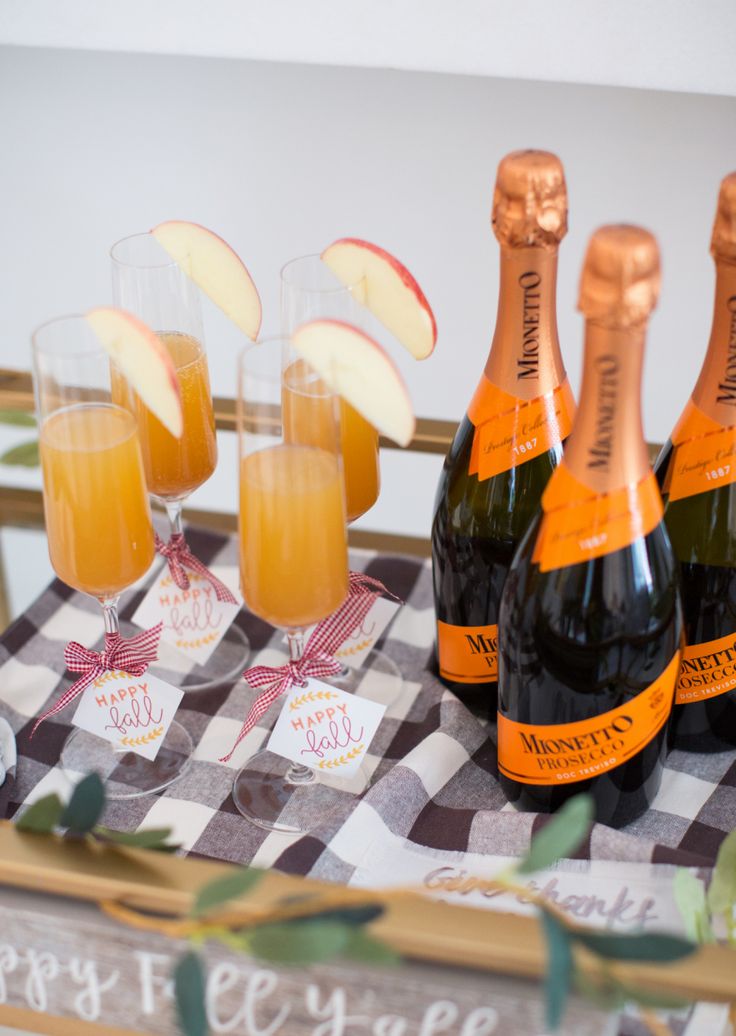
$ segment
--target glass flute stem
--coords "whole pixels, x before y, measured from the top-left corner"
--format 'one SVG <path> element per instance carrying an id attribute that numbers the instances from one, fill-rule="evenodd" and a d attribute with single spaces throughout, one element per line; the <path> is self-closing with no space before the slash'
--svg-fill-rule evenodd
<path id="1" fill-rule="evenodd" d="M 298 662 L 302 658 L 305 644 L 304 629 L 288 629 L 287 634 L 290 662 Z M 315 779 L 314 771 L 306 766 L 294 763 L 286 773 L 286 779 L 289 783 L 302 785 L 312 783 Z"/>
<path id="2" fill-rule="evenodd" d="M 118 604 L 120 595 L 108 598 L 104 598 L 100 601 L 103 612 L 104 628 L 106 636 L 119 634 Z"/>
<path id="3" fill-rule="evenodd" d="M 179 534 L 183 533 L 182 520 L 183 503 L 180 499 L 176 501 L 166 501 L 164 504 L 170 524 L 171 534 Z"/>

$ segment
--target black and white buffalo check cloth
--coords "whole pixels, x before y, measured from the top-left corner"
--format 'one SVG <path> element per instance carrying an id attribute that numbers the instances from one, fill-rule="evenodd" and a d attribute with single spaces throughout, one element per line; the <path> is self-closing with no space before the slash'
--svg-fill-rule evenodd
<path id="1" fill-rule="evenodd" d="M 229 861 L 276 867 L 287 872 L 346 883 L 370 871 L 372 847 L 397 845 L 426 851 L 513 856 L 525 853 L 532 835 L 547 818 L 514 811 L 506 802 L 496 779 L 495 729 L 468 711 L 434 676 L 434 617 L 429 564 L 421 559 L 354 552 L 350 566 L 379 579 L 405 603 L 378 646 L 396 662 L 404 677 L 403 690 L 386 712 L 365 764 L 371 783 L 358 799 L 350 796 L 306 837 L 269 833 L 243 820 L 232 800 L 233 775 L 262 745 L 281 707 L 276 703 L 244 740 L 228 765 L 217 761 L 227 753 L 256 694 L 241 678 L 210 690 L 186 692 L 177 717 L 191 734 L 195 747 L 193 760 L 181 779 L 159 794 L 109 802 L 104 823 L 119 830 L 170 826 L 184 852 Z M 69 783 L 57 763 L 74 709 L 43 724 L 32 741 L 28 739 L 34 720 L 72 681 L 72 674 L 64 674 L 63 647 L 71 639 L 100 648 L 102 627 L 99 605 L 56 580 L 0 639 L 0 712 L 16 733 L 19 759 L 15 784 L 0 788 L 0 815 L 11 817 L 25 804 L 53 790 L 68 792 Z M 736 826 L 736 752 L 708 755 L 673 752 L 668 758 L 660 792 L 648 813 L 620 832 L 596 825 L 579 854 L 581 860 L 711 867 L 722 839 Z M 283 663 L 283 635 L 243 609 L 235 622 L 249 637 L 253 654 L 248 664 Z M 235 540 L 190 528 L 187 536 L 192 550 L 218 574 L 234 573 L 237 559 Z M 121 616 L 125 628 L 146 590 L 142 587 L 123 597 Z M 188 673 L 185 665 L 161 674 L 183 688 L 201 677 L 201 671 Z"/>

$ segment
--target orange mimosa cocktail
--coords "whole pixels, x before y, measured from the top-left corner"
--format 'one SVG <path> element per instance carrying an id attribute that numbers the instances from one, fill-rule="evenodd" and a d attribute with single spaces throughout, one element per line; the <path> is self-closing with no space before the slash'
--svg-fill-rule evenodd
<path id="1" fill-rule="evenodd" d="M 348 584 L 347 552 L 342 482 L 338 455 L 310 446 L 278 445 L 251 453 L 242 459 L 240 481 L 240 566 L 243 595 L 250 609 L 261 618 L 281 628 L 305 627 L 325 617 L 341 605 L 347 594 Z"/>
<path id="2" fill-rule="evenodd" d="M 218 452 L 198 280 L 193 271 L 203 248 L 213 247 L 210 282 L 215 295 L 225 290 L 220 284 L 222 249 L 226 254 L 225 282 L 229 259 L 237 265 L 236 283 L 249 295 L 249 314 L 261 305 L 246 269 L 224 242 L 203 227 L 181 221 L 167 221 L 148 232 L 131 235 L 115 243 L 110 251 L 114 303 L 153 329 L 173 368 L 171 380 L 176 382 L 181 406 L 181 436 L 172 435 L 169 429 L 179 427 L 161 423 L 143 399 L 150 401 L 150 391 L 135 395 L 120 379 L 113 385 L 115 401 L 127 406 L 137 419 L 148 490 L 156 502 L 166 508 L 170 536 L 156 535 L 156 549 L 166 560 L 173 583 L 182 591 L 188 591 L 192 571 L 206 579 L 220 601 L 235 603 L 234 594 L 193 555 L 183 529 L 183 506 L 187 498 L 207 481 L 215 470 Z M 244 667 L 249 655 L 247 635 L 232 623 L 222 637 L 226 643 L 218 647 L 217 661 L 207 660 L 208 673 L 186 681 L 188 690 L 209 690 Z M 203 262 L 210 271 L 210 258 Z M 134 380 L 127 371 L 127 382 Z"/>
<path id="3" fill-rule="evenodd" d="M 44 483 L 44 505 L 50 557 L 58 577 L 73 588 L 100 598 L 114 597 L 145 574 L 154 558 L 154 538 L 135 421 L 128 411 L 113 405 L 101 403 L 75 405 L 55 411 L 43 421 L 40 437 L 40 451 Z"/>
<path id="4" fill-rule="evenodd" d="M 330 658 L 334 641 L 342 638 L 341 607 L 350 596 L 344 483 L 340 450 L 337 397 L 329 395 L 310 366 L 290 366 L 288 384 L 284 382 L 291 341 L 274 337 L 245 348 L 241 353 L 238 371 L 237 425 L 240 466 L 239 539 L 241 590 L 247 607 L 258 617 L 286 632 L 289 664 L 275 669 L 271 681 L 268 664 L 250 668 L 243 676 L 253 687 L 268 684 L 241 728 L 236 744 L 247 735 L 273 695 L 293 687 L 308 687 L 310 677 L 328 675 L 340 666 Z M 256 754 L 236 776 L 233 785 L 233 803 L 244 816 L 264 829 L 292 832 L 304 832 L 307 809 L 324 816 L 329 793 L 324 786 L 326 774 L 303 763 L 280 757 L 277 748 Z M 300 388 L 307 388 L 306 401 L 317 399 L 315 428 L 301 404 Z M 299 442 L 299 423 L 304 421 L 315 435 Z M 308 791 L 317 782 L 323 787 L 316 799 Z M 315 623 L 318 629 L 308 638 L 307 629 Z"/>
<path id="5" fill-rule="evenodd" d="M 120 594 L 147 574 L 155 555 L 155 539 L 135 417 L 113 399 L 114 361 L 131 372 L 131 383 L 146 393 L 155 412 L 176 430 L 181 424 L 180 400 L 173 383 L 171 368 L 150 328 L 116 307 L 100 306 L 81 314 L 55 318 L 38 327 L 32 336 L 33 378 L 38 418 L 45 521 L 50 560 L 58 578 L 75 591 L 98 599 L 105 641 L 85 645 L 74 640 L 67 643 L 58 673 L 66 668 L 80 677 L 72 682 L 64 680 L 34 723 L 30 737 L 48 719 L 62 713 L 88 689 L 94 694 L 100 727 L 75 726 L 60 750 L 59 769 L 68 775 L 95 772 L 105 785 L 106 800 L 125 799 L 163 790 L 185 771 L 193 746 L 190 734 L 175 720 L 154 732 L 160 752 L 155 760 L 136 753 L 127 732 L 149 735 L 153 726 L 125 696 L 98 697 L 93 685 L 100 678 L 115 680 L 122 670 L 141 675 L 157 660 L 161 623 L 130 637 L 122 634 L 117 610 Z M 76 595 L 72 593 L 71 632 L 82 632 L 72 615 L 81 616 Z M 152 710 L 162 703 L 151 697 Z M 148 720 L 159 714 L 149 710 Z"/>
<path id="6" fill-rule="evenodd" d="M 345 400 L 341 400 L 341 445 L 343 456 L 347 514 L 348 521 L 352 521 L 362 515 L 372 507 L 378 498 L 380 486 L 379 439 L 377 430 Z"/>
<path id="7" fill-rule="evenodd" d="M 217 448 L 213 407 L 211 397 L 206 356 L 201 344 L 192 336 L 176 332 L 160 332 L 159 337 L 167 349 L 176 369 L 180 389 L 184 429 L 181 439 L 176 439 L 170 433 L 142 402 L 138 396 L 130 393 L 133 400 L 132 409 L 137 418 L 148 491 L 163 500 L 182 499 L 205 482 L 211 475 L 217 462 Z M 115 399 L 122 403 L 128 390 L 119 384 Z"/>
<path id="8" fill-rule="evenodd" d="M 345 400 L 339 399 L 340 439 L 345 485 L 347 521 L 352 521 L 370 509 L 378 497 L 380 482 L 378 431 Z M 310 379 L 305 376 L 306 367 L 303 360 L 296 360 L 284 371 L 283 408 L 284 438 L 289 442 L 329 448 L 334 419 L 333 410 L 333 399 L 323 381 L 314 375 Z"/>

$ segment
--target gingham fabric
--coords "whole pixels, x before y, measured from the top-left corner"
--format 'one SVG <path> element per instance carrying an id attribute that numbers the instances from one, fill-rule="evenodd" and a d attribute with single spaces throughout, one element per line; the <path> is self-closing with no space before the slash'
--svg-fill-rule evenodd
<path id="1" fill-rule="evenodd" d="M 429 849 L 510 855 L 525 853 L 532 835 L 547 818 L 514 811 L 506 802 L 496 779 L 495 729 L 472 714 L 433 676 L 434 617 L 429 563 L 410 558 L 384 556 L 354 551 L 350 566 L 380 580 L 405 603 L 379 645 L 398 664 L 404 676 L 403 692 L 390 706 L 369 751 L 366 767 L 372 782 L 359 799 L 346 795 L 344 802 L 305 838 L 269 833 L 244 821 L 234 806 L 231 791 L 234 774 L 263 743 L 278 714 L 279 702 L 272 706 L 226 764 L 217 761 L 230 749 L 257 694 L 240 679 L 208 691 L 186 692 L 177 716 L 195 741 L 194 757 L 185 775 L 161 794 L 109 803 L 104 823 L 120 830 L 170 825 L 186 853 L 242 863 L 246 862 L 345 883 L 365 861 L 368 841 L 397 838 Z M 69 788 L 57 763 L 74 708 L 43 723 L 32 741 L 28 740 L 35 719 L 74 679 L 64 672 L 63 647 L 70 638 L 99 649 L 102 644 L 102 622 L 99 605 L 56 580 L 0 639 L 0 713 L 12 725 L 18 741 L 19 763 L 15 784 L 0 788 L 0 814 L 11 816 L 26 802 L 52 790 Z M 579 855 L 591 859 L 711 866 L 721 841 L 736 825 L 736 751 L 706 756 L 672 752 L 653 808 L 621 832 L 597 825 Z M 281 635 L 243 608 L 235 622 L 250 638 L 252 653 L 249 664 L 282 664 L 285 650 Z M 221 576 L 236 565 L 236 543 L 224 537 L 190 529 L 186 537 L 194 553 Z M 129 623 L 146 589 L 142 587 L 124 596 L 121 611 L 123 635 L 136 632 Z M 183 663 L 159 674 L 182 688 L 202 678 L 202 669 L 182 670 Z"/>

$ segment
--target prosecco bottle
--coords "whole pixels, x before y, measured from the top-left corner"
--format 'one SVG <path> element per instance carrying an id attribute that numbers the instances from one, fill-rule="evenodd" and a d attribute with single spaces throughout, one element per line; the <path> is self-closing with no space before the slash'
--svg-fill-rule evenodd
<path id="1" fill-rule="evenodd" d="M 589 792 L 594 798 L 597 820 L 619 828 L 646 811 L 660 785 L 681 650 L 682 620 L 677 566 L 662 518 L 664 510 L 642 433 L 640 387 L 647 318 L 655 305 L 660 281 L 657 242 L 647 231 L 630 225 L 599 228 L 589 243 L 582 275 L 579 307 L 586 316 L 585 358 L 579 408 L 565 452 L 544 493 L 539 517 L 533 522 L 514 559 L 502 597 L 499 627 L 498 765 L 501 783 L 510 801 L 525 810 L 551 812 L 576 793 Z"/>
<path id="2" fill-rule="evenodd" d="M 445 461 L 436 495 L 432 529 L 432 551 L 439 677 L 466 702 L 496 715 L 498 606 L 512 555 L 539 506 L 541 495 L 562 453 L 562 443 L 570 429 L 575 405 L 560 355 L 556 318 L 556 279 L 558 246 L 567 230 L 567 199 L 563 168 L 555 154 L 527 149 L 507 155 L 498 166 L 491 223 L 501 248 L 499 297 L 496 327 L 484 372 Z"/>
<path id="3" fill-rule="evenodd" d="M 665 498 L 665 521 L 676 558 L 680 565 L 686 644 L 675 694 L 674 723 L 676 747 L 701 752 L 725 751 L 736 746 L 736 504 L 736 173 L 731 173 L 722 181 L 710 248 L 716 264 L 715 304 L 710 340 L 699 378 L 681 417 L 657 461 L 656 470 Z"/>

